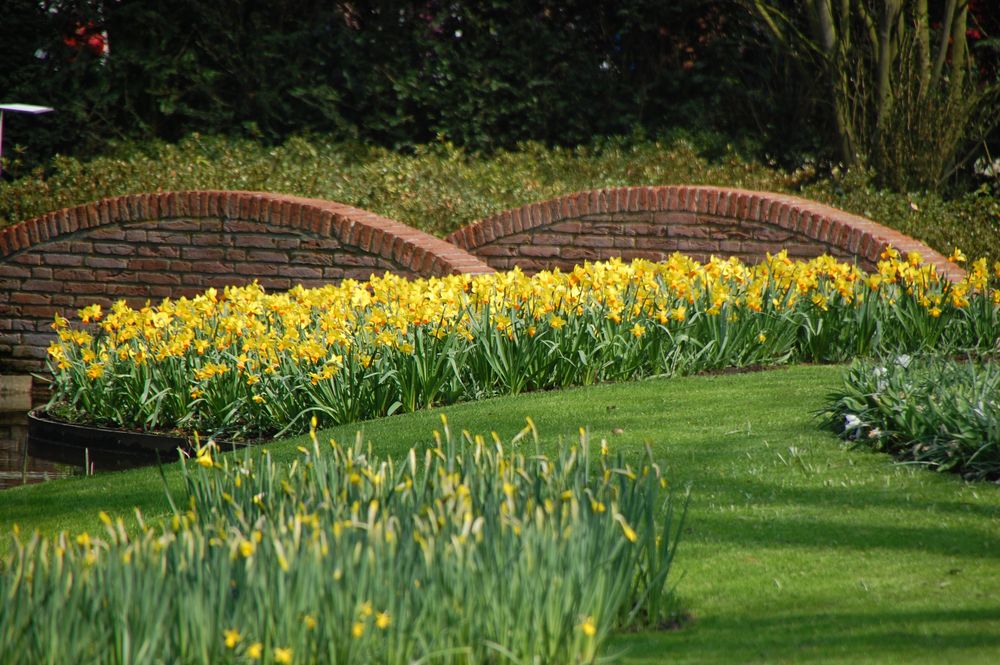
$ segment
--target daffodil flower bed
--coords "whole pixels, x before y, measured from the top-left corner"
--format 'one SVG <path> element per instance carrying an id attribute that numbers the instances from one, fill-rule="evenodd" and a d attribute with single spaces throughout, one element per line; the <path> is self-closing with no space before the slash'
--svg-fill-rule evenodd
<path id="1" fill-rule="evenodd" d="M 132 429 L 202 431 L 227 439 L 304 431 L 311 416 L 327 426 L 485 396 L 733 366 L 801 361 L 834 361 L 877 352 L 974 349 L 992 345 L 1000 328 L 998 293 L 984 259 L 972 264 L 966 281 L 952 285 L 916 255 L 902 257 L 889 248 L 874 275 L 828 257 L 795 263 L 782 253 L 756 266 L 714 258 L 705 265 L 678 254 L 661 263 L 612 261 L 526 276 L 519 271 L 479 276 L 464 275 L 411 281 L 387 274 L 362 283 L 349 280 L 335 286 L 269 294 L 255 284 L 134 309 L 119 301 L 106 313 L 96 305 L 79 311 L 83 327 L 56 317 L 58 340 L 50 347 L 50 365 L 54 376 L 52 409 L 73 420 Z"/>
<path id="2" fill-rule="evenodd" d="M 827 426 L 836 431 L 844 438 L 894 455 L 905 463 L 915 464 L 941 471 L 955 471 L 970 479 L 1000 480 L 1000 370 L 993 355 L 977 356 L 961 360 L 944 357 L 899 355 L 876 360 L 856 360 L 845 374 L 843 386 L 830 396 L 824 419 Z"/>
<path id="3" fill-rule="evenodd" d="M 186 495 L 166 522 L 128 534 L 120 521 L 101 513 L 107 533 L 44 538 L 16 533 L 0 562 L 0 662 L 63 663 L 389 663 L 593 663 L 614 629 L 658 624 L 671 616 L 667 578 L 683 519 L 674 522 L 665 479 L 648 453 L 638 469 L 613 458 L 604 442 L 594 451 L 585 432 L 553 458 L 540 454 L 532 423 L 510 442 L 468 436 L 453 438 L 446 427 L 427 450 L 412 449 L 399 461 L 380 459 L 358 441 L 348 446 L 313 439 L 293 464 L 277 465 L 259 448 L 236 457 L 218 455 L 210 444 L 183 465 Z"/>

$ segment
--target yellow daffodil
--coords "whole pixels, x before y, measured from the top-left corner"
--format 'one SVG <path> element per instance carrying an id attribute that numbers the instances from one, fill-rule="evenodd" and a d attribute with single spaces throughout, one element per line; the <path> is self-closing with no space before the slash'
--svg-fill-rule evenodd
<path id="1" fill-rule="evenodd" d="M 229 649 L 234 649 L 241 640 L 242 638 L 240 633 L 234 629 L 228 629 L 224 631 L 224 640 L 225 646 Z"/>

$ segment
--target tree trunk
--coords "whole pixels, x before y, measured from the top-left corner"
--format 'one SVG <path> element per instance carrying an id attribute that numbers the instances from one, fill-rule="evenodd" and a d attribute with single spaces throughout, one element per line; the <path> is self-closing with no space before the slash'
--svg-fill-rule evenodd
<path id="1" fill-rule="evenodd" d="M 879 38 L 876 62 L 875 63 L 877 80 L 876 95 L 876 107 L 874 140 L 877 144 L 887 116 L 891 109 L 893 98 L 893 93 L 891 76 L 893 68 L 893 51 L 894 29 L 901 7 L 902 0 L 883 0 L 883 11 L 879 26 Z"/>
<path id="2" fill-rule="evenodd" d="M 929 88 L 931 77 L 931 60 L 930 27 L 927 0 L 916 0 L 914 12 L 914 25 L 916 40 L 920 87 L 922 94 L 926 94 Z"/>

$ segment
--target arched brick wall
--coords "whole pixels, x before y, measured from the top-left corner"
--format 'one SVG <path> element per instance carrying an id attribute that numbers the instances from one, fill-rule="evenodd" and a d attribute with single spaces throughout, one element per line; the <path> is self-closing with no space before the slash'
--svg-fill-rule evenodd
<path id="1" fill-rule="evenodd" d="M 400 223 L 353 207 L 327 201 L 255 192 L 200 191 L 124 196 L 50 213 L 0 230 L 0 374 L 41 370 L 53 334 L 50 325 L 56 312 L 68 317 L 91 302 L 105 305 L 122 298 L 136 305 L 148 300 L 194 294 L 207 288 L 249 283 L 256 278 L 267 289 L 282 290 L 298 284 L 317 286 L 346 278 L 366 279 L 372 274 L 386 271 L 411 276 L 490 272 L 490 266 L 459 248 Z"/>
<path id="2" fill-rule="evenodd" d="M 500 213 L 449 235 L 448 240 L 478 256 L 500 271 L 518 266 L 527 273 L 555 267 L 567 269 L 578 263 L 615 257 L 660 260 L 678 251 L 704 261 L 711 255 L 734 256 L 754 263 L 785 248 L 793 258 L 809 258 L 827 253 L 871 271 L 888 243 L 902 252 L 917 251 L 954 281 L 964 276 L 964 272 L 922 243 L 874 222 L 819 203 L 787 195 L 712 187 L 665 186 L 619 188 L 582 192 Z"/>

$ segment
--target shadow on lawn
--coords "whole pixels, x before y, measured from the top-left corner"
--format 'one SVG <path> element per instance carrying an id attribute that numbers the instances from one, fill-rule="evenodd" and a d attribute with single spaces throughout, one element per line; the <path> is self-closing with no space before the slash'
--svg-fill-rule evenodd
<path id="1" fill-rule="evenodd" d="M 950 515 L 984 517 L 990 519 L 1000 519 L 1000 503 L 977 502 L 938 498 L 932 495 L 953 495 L 966 482 L 956 476 L 937 474 L 929 470 L 920 469 L 914 473 L 926 475 L 925 481 L 943 484 L 937 488 L 928 486 L 910 489 L 904 486 L 910 479 L 901 477 L 899 484 L 875 487 L 860 484 L 850 486 L 812 487 L 791 483 L 782 484 L 761 482 L 742 478 L 735 481 L 731 479 L 719 479 L 715 480 L 721 490 L 723 480 L 727 483 L 726 488 L 744 495 L 751 495 L 755 503 L 776 505 L 803 506 L 838 509 L 870 509 L 913 511 L 921 513 L 935 513 L 943 517 Z M 991 483 L 976 482 L 971 483 L 984 498 L 991 496 L 1000 497 L 1000 488 Z M 886 468 L 886 473 L 895 473 L 896 469 Z"/>
<path id="2" fill-rule="evenodd" d="M 697 491 L 693 496 L 697 527 L 684 535 L 687 540 L 707 542 L 729 542 L 737 545 L 770 547 L 783 545 L 864 550 L 879 548 L 987 558 L 993 558 L 1000 549 L 1000 532 L 972 527 L 955 522 L 961 518 L 1000 519 L 1000 506 L 950 500 L 935 501 L 925 490 L 916 491 L 917 497 L 910 500 L 899 488 L 867 488 L 862 486 L 821 488 L 777 484 L 741 479 L 727 479 L 727 493 L 741 497 L 751 506 L 774 506 L 782 512 L 782 516 L 758 516 L 740 512 L 721 514 L 699 510 Z M 821 510 L 830 515 L 829 519 L 793 514 L 796 507 Z M 886 517 L 885 521 L 870 519 L 873 510 Z M 854 512 L 868 514 L 858 519 L 851 519 Z M 995 492 L 996 488 L 984 485 L 983 492 Z M 906 519 L 911 510 L 916 524 Z"/>
<path id="3" fill-rule="evenodd" d="M 824 520 L 808 518 L 742 518 L 734 520 L 732 515 L 721 516 L 700 514 L 691 522 L 697 525 L 683 535 L 683 539 L 694 542 L 718 543 L 724 542 L 739 546 L 768 547 L 792 546 L 825 549 L 851 549 L 861 551 L 880 549 L 922 552 L 943 555 L 995 559 L 1000 548 L 1000 538 L 997 534 L 967 527 L 919 527 Z"/>
<path id="4" fill-rule="evenodd" d="M 680 662 L 770 662 L 790 660 L 797 662 L 823 662 L 835 655 L 846 660 L 861 662 L 876 661 L 883 657 L 901 662 L 911 659 L 951 662 L 966 649 L 1000 648 L 1000 635 L 995 626 L 1000 620 L 1000 608 L 955 610 L 922 610 L 903 612 L 778 614 L 759 617 L 725 615 L 697 620 L 691 629 L 670 633 L 646 633 L 617 637 L 610 651 L 625 650 L 625 662 L 631 665 L 662 662 L 665 655 Z"/>

